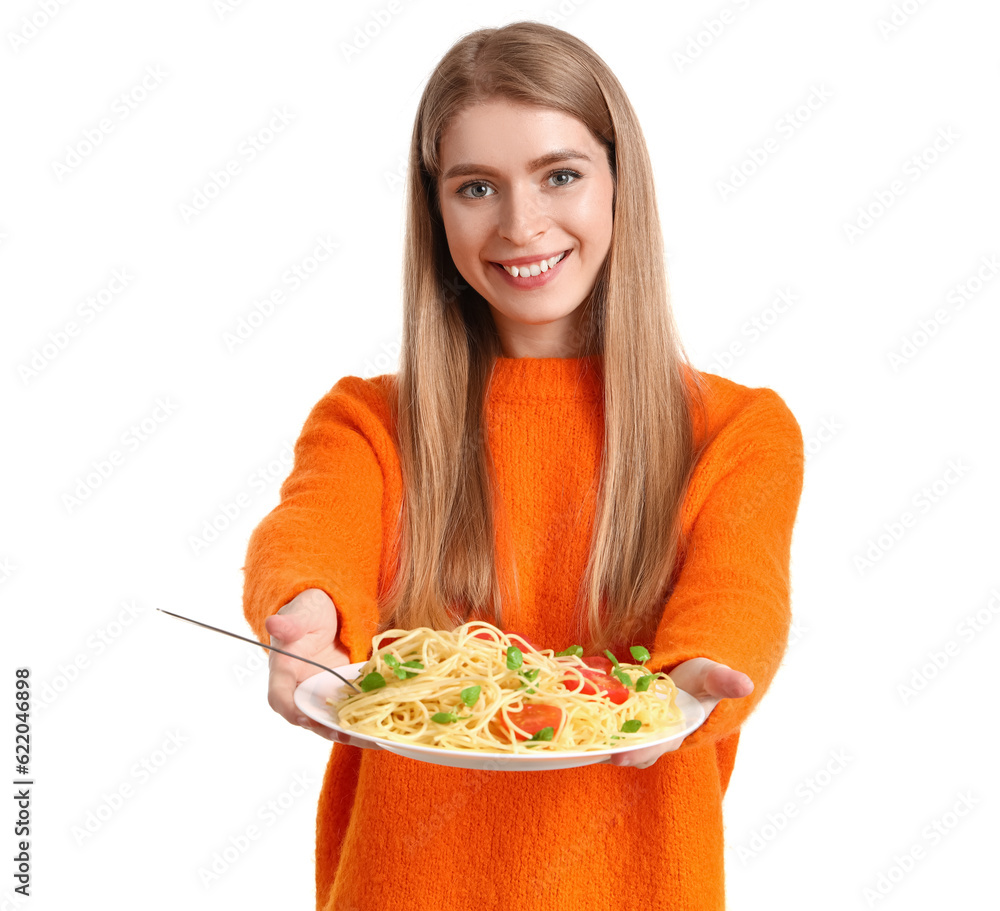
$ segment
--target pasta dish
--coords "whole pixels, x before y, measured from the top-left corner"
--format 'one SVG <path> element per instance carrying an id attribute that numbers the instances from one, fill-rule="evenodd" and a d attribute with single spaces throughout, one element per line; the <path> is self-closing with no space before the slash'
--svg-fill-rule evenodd
<path id="1" fill-rule="evenodd" d="M 362 692 L 326 702 L 334 707 L 339 725 L 346 730 L 407 744 L 449 749 L 511 753 L 604 750 L 660 738 L 683 723 L 683 714 L 676 702 L 677 688 L 665 672 L 652 673 L 640 664 L 620 662 L 611 654 L 584 657 L 580 645 L 556 653 L 551 649 L 537 650 L 526 640 L 483 621 L 472 621 L 447 632 L 424 628 L 387 631 L 373 638 L 373 652 L 355 682 Z M 630 650 L 635 661 L 649 660 L 648 650 L 634 645 Z"/>

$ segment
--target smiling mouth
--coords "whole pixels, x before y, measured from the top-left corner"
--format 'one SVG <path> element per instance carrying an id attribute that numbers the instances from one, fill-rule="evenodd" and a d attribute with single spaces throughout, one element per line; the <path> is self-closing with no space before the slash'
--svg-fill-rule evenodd
<path id="1" fill-rule="evenodd" d="M 545 273 L 556 266 L 566 258 L 571 251 L 567 250 L 555 256 L 532 263 L 515 266 L 506 266 L 497 262 L 492 263 L 502 269 L 513 277 L 533 277 Z"/>

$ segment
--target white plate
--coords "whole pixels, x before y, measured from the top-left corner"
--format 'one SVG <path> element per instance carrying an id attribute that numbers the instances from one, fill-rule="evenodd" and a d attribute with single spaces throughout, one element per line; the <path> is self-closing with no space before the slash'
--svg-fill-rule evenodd
<path id="1" fill-rule="evenodd" d="M 683 724 L 662 737 L 638 744 L 602 750 L 546 752 L 519 754 L 456 750 L 406 744 L 349 731 L 337 724 L 334 707 L 325 701 L 329 698 L 340 701 L 348 690 L 347 686 L 331 673 L 320 672 L 302 682 L 295 690 L 294 703 L 305 715 L 337 732 L 336 741 L 364 748 L 381 748 L 406 757 L 445 766 L 475 769 L 519 771 L 565 769 L 609 761 L 612 756 L 681 739 L 700 727 L 707 716 L 703 705 L 688 693 L 678 690 L 677 703 L 683 714 Z M 346 679 L 353 680 L 367 661 L 336 668 Z"/>

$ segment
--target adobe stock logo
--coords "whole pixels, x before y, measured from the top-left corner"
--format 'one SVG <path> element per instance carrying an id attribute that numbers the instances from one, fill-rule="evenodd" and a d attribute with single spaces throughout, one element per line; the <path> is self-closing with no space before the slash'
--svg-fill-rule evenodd
<path id="1" fill-rule="evenodd" d="M 210 170 L 207 179 L 197 186 L 189 201 L 183 201 L 178 204 L 178 210 L 185 224 L 200 217 L 233 183 L 236 178 L 245 173 L 245 166 L 257 160 L 287 128 L 296 116 L 296 112 L 284 104 L 270 108 L 271 116 L 267 123 L 245 135 L 238 144 L 234 154 L 218 167 Z"/>
<path id="2" fill-rule="evenodd" d="M 756 174 L 784 148 L 782 142 L 790 139 L 811 120 L 815 114 L 823 110 L 830 100 L 834 97 L 834 93 L 822 82 L 818 85 L 811 85 L 809 94 L 797 105 L 775 120 L 772 134 L 756 145 L 746 147 L 744 158 L 732 166 L 727 179 L 718 179 L 715 185 L 721 200 L 725 203 L 746 186 L 750 178 Z"/>
<path id="3" fill-rule="evenodd" d="M 375 10 L 369 17 L 367 21 L 355 29 L 350 41 L 341 41 L 340 48 L 345 60 L 349 63 L 371 45 L 389 26 L 392 21 L 402 10 L 401 0 L 389 0 L 385 8 Z"/>
<path id="4" fill-rule="evenodd" d="M 902 851 L 894 853 L 888 866 L 878 872 L 873 882 L 862 890 L 862 895 L 869 909 L 881 902 L 929 856 L 930 850 L 941 845 L 946 838 L 952 834 L 966 817 L 982 802 L 982 798 L 970 791 L 960 791 L 950 807 L 922 828 L 920 834 L 921 838 Z"/>
<path id="5" fill-rule="evenodd" d="M 132 283 L 135 277 L 124 268 L 113 269 L 110 279 L 98 290 L 85 298 L 76 305 L 74 312 L 79 319 L 68 319 L 48 331 L 47 338 L 30 351 L 26 361 L 18 365 L 18 374 L 25 386 L 38 376 L 79 338 L 86 327 L 99 318 Z"/>
<path id="6" fill-rule="evenodd" d="M 1000 588 L 994 586 L 989 593 L 990 597 L 987 603 L 974 612 L 967 615 L 956 625 L 954 637 L 925 652 L 923 663 L 912 668 L 906 681 L 897 685 L 896 690 L 904 706 L 927 689 L 931 682 L 940 676 L 955 660 L 963 652 L 963 645 L 970 645 L 984 632 L 990 629 L 995 619 L 1000 616 Z"/>
<path id="7" fill-rule="evenodd" d="M 853 562 L 860 575 L 874 567 L 911 529 L 915 527 L 921 516 L 925 515 L 950 492 L 953 488 L 971 469 L 961 458 L 950 460 L 946 469 L 940 477 L 925 485 L 910 499 L 917 513 L 905 509 L 896 519 L 883 523 L 883 531 L 874 537 L 869 538 L 866 549 L 860 554 L 855 554 Z"/>
<path id="8" fill-rule="evenodd" d="M 22 15 L 21 20 L 20 31 L 8 31 L 8 39 L 11 47 L 15 54 L 19 54 L 61 11 L 61 7 L 67 5 L 70 0 L 42 0 L 38 3 L 38 7 L 30 16 Z"/>
<path id="9" fill-rule="evenodd" d="M 97 122 L 86 126 L 76 140 L 67 143 L 63 158 L 51 160 L 51 166 L 58 183 L 75 172 L 116 129 L 119 124 L 127 120 L 163 83 L 168 75 L 159 64 L 147 65 L 141 79 L 118 94 L 110 107 L 109 115 L 101 117 Z"/>
<path id="10" fill-rule="evenodd" d="M 906 159 L 902 167 L 902 177 L 895 177 L 885 186 L 876 190 L 868 202 L 858 206 L 853 220 L 842 223 L 842 229 L 848 242 L 853 245 L 869 231 L 892 208 L 896 201 L 908 192 L 909 185 L 915 185 L 927 174 L 958 141 L 961 137 L 952 126 L 937 129 L 936 138 Z"/>
<path id="11" fill-rule="evenodd" d="M 96 459 L 92 459 L 88 468 L 76 478 L 72 491 L 62 493 L 62 502 L 67 514 L 71 515 L 90 499 L 93 494 L 104 486 L 128 461 L 128 453 L 136 453 L 178 409 L 176 403 L 168 397 L 161 396 L 156 399 L 151 410 L 139 420 L 132 423 L 120 436 L 118 441 L 123 448 L 114 447 Z"/>
<path id="12" fill-rule="evenodd" d="M 294 444 L 286 439 L 281 449 L 273 458 L 253 471 L 247 478 L 244 488 L 238 491 L 235 495 L 216 502 L 217 508 L 216 512 L 203 522 L 199 533 L 188 535 L 188 542 L 194 556 L 199 557 L 244 515 L 254 502 L 255 497 L 267 492 L 272 486 L 287 475 L 294 463 Z"/>
<path id="13" fill-rule="evenodd" d="M 198 868 L 198 875 L 204 889 L 209 890 L 219 882 L 224 875 L 234 868 L 253 847 L 256 842 L 305 796 L 313 794 L 318 782 L 306 773 L 295 772 L 291 783 L 276 796 L 269 799 L 258 807 L 254 818 L 260 822 L 249 823 L 228 838 L 227 843 L 216 850 L 209 859 Z"/>
<path id="14" fill-rule="evenodd" d="M 888 352 L 888 361 L 894 372 L 910 362 L 935 339 L 954 314 L 963 310 L 966 304 L 990 287 L 989 283 L 1000 271 L 997 254 L 980 256 L 980 265 L 969 275 L 949 288 L 944 297 L 944 303 L 951 307 L 939 306 L 929 317 L 919 320 L 916 328 L 901 338 L 900 350 Z"/>
<path id="15" fill-rule="evenodd" d="M 713 361 L 706 367 L 707 371 L 719 374 L 733 366 L 737 359 L 743 357 L 752 345 L 762 337 L 787 313 L 800 301 L 798 295 L 787 289 L 780 289 L 769 304 L 744 322 L 740 329 L 740 335 L 748 340 L 734 339 L 720 350 L 716 349 L 713 355 Z"/>
<path id="16" fill-rule="evenodd" d="M 277 311 L 288 303 L 290 296 L 302 288 L 332 257 L 339 245 L 327 235 L 318 235 L 315 240 L 315 245 L 297 261 L 293 263 L 282 272 L 280 279 L 269 291 L 255 298 L 251 306 L 246 309 L 229 331 L 222 332 L 222 340 L 228 353 L 232 354 L 244 345 Z"/>
<path id="17" fill-rule="evenodd" d="M 689 35 L 681 50 L 674 50 L 671 54 L 671 58 L 678 72 L 682 72 L 684 68 L 691 65 L 721 37 L 733 24 L 737 18 L 733 10 L 724 7 L 714 16 L 702 19 L 702 27 L 697 31 Z M 744 12 L 749 8 L 751 0 L 735 0 L 734 5 L 739 12 Z"/>
<path id="18" fill-rule="evenodd" d="M 884 17 L 877 20 L 876 24 L 882 38 L 887 41 L 897 35 L 912 19 L 929 0 L 904 0 L 900 3 L 893 3 L 888 18 Z"/>
<path id="19" fill-rule="evenodd" d="M 845 749 L 835 749 L 830 752 L 828 761 L 817 770 L 800 781 L 795 787 L 789 799 L 779 808 L 769 814 L 765 823 L 750 832 L 749 837 L 735 848 L 737 855 L 744 865 L 760 856 L 793 822 L 805 807 L 809 806 L 855 759 Z"/>

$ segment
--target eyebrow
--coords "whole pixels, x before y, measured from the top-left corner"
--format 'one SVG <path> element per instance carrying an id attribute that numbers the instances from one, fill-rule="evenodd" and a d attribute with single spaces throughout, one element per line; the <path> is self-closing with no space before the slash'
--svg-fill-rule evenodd
<path id="1" fill-rule="evenodd" d="M 534 172 L 546 166 L 556 162 L 571 160 L 579 160 L 591 162 L 591 158 L 584 153 L 573 149 L 557 149 L 529 161 L 528 166 L 529 172 Z M 487 166 L 471 163 L 462 163 L 454 166 L 441 176 L 442 182 L 455 177 L 472 175 L 482 173 L 496 175 L 500 172 Z"/>

